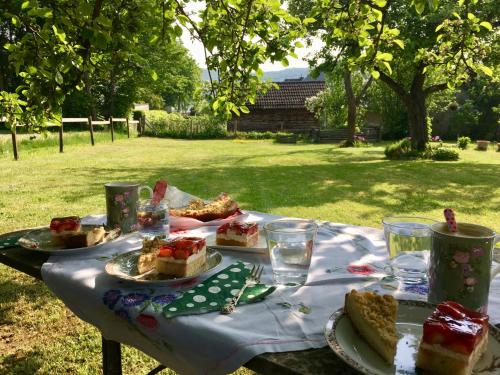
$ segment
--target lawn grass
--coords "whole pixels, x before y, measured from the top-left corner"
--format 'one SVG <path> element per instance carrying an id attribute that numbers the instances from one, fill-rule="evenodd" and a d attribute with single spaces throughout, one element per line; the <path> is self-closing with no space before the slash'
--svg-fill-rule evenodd
<path id="1" fill-rule="evenodd" d="M 379 227 L 381 218 L 388 215 L 419 215 L 440 219 L 444 207 L 454 207 L 459 221 L 475 222 L 500 231 L 500 154 L 491 149 L 486 152 L 471 150 L 460 151 L 461 160 L 457 162 L 409 161 L 389 161 L 384 158 L 382 146 L 351 149 L 340 149 L 332 145 L 300 144 L 294 145 L 277 144 L 267 141 L 222 140 L 212 141 L 189 141 L 148 138 L 133 138 L 99 142 L 94 146 L 68 143 L 64 154 L 59 154 L 57 147 L 49 147 L 20 153 L 21 159 L 16 162 L 8 155 L 0 155 L 0 233 L 22 228 L 48 224 L 53 216 L 105 213 L 104 182 L 123 180 L 152 184 L 162 176 L 181 189 L 205 198 L 211 198 L 223 191 L 230 193 L 244 208 L 276 214 Z M 95 374 L 100 372 L 100 336 L 97 330 L 77 318 L 54 297 L 43 284 L 6 267 L 0 265 L 0 373 L 29 374 L 36 372 L 42 374 L 68 373 Z M 155 362 L 133 349 L 127 347 L 124 351 L 124 369 L 127 374 L 145 373 L 154 366 Z"/>

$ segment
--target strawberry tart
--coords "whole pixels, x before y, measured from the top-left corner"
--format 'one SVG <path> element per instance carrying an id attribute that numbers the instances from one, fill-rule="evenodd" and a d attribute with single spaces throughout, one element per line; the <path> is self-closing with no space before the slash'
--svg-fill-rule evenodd
<path id="1" fill-rule="evenodd" d="M 103 227 L 96 227 L 89 230 L 82 230 L 80 219 L 78 216 L 71 216 L 67 217 L 57 218 L 52 219 L 50 225 L 51 239 L 53 244 L 57 246 L 62 246 L 67 249 L 81 248 L 95 245 L 103 241 L 105 235 L 105 231 Z"/>
<path id="2" fill-rule="evenodd" d="M 50 225 L 50 229 L 52 242 L 56 245 L 64 245 L 64 238 L 68 236 L 73 235 L 81 231 L 81 222 L 79 216 L 68 216 L 70 217 L 52 218 Z"/>
<path id="3" fill-rule="evenodd" d="M 488 316 L 484 314 L 467 309 L 455 302 L 448 301 L 439 304 L 433 313 L 425 321 L 423 327 L 423 336 L 419 348 L 416 365 L 423 370 L 438 374 L 469 375 L 482 354 L 486 351 L 488 343 Z"/>
<path id="4" fill-rule="evenodd" d="M 203 270 L 206 264 L 206 244 L 205 239 L 196 237 L 179 237 L 169 240 L 163 240 L 156 238 L 152 240 L 145 239 L 141 253 L 138 260 L 138 272 L 141 274 L 155 269 L 158 274 L 174 277 L 184 277 L 191 276 L 198 273 Z"/>
<path id="5" fill-rule="evenodd" d="M 248 247 L 254 247 L 257 245 L 259 237 L 258 225 L 254 223 L 229 222 L 222 225 L 217 229 L 216 236 L 216 244 L 219 245 Z"/>

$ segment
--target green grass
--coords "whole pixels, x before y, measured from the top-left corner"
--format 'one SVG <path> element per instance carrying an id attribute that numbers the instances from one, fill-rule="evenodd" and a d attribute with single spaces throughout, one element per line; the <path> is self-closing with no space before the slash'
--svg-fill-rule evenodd
<path id="1" fill-rule="evenodd" d="M 20 151 L 21 159 L 15 163 L 10 155 L 0 155 L 0 233 L 20 228 L 45 225 L 55 216 L 105 213 L 104 182 L 123 180 L 152 184 L 162 176 L 181 189 L 202 197 L 211 198 L 224 191 L 235 197 L 243 208 L 284 215 L 379 227 L 381 218 L 388 215 L 420 215 L 440 219 L 444 207 L 454 207 L 459 221 L 475 222 L 500 231 L 500 154 L 491 149 L 486 152 L 471 150 L 460 151 L 461 160 L 457 162 L 409 161 L 389 161 L 384 158 L 382 146 L 351 149 L 340 149 L 331 145 L 300 144 L 296 145 L 274 144 L 269 141 L 220 140 L 216 141 L 189 141 L 147 138 L 134 138 L 97 142 L 96 146 L 67 143 L 65 154 L 59 154 L 57 146 Z M 43 284 L 0 265 L 0 373 L 29 374 L 36 372 L 41 374 L 68 373 L 96 374 L 100 372 L 100 337 L 97 330 L 77 318 L 54 297 Z M 153 361 L 134 349 L 126 348 L 124 355 L 124 367 L 127 374 L 144 373 L 155 365 Z"/>

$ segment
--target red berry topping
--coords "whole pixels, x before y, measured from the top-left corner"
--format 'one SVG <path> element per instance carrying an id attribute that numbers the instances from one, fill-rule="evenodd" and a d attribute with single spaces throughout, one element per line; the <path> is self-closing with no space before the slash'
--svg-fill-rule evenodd
<path id="1" fill-rule="evenodd" d="M 187 259 L 190 255 L 190 254 L 189 250 L 185 249 L 176 249 L 173 254 L 174 258 L 177 259 Z"/>
<path id="2" fill-rule="evenodd" d="M 217 229 L 217 233 L 222 234 L 224 234 L 230 231 L 237 233 L 239 235 L 245 234 L 250 235 L 258 231 L 258 225 L 255 223 L 244 223 L 233 221 L 235 222 L 226 223 L 221 226 Z"/>
<path id="3" fill-rule="evenodd" d="M 455 302 L 450 301 L 439 304 L 431 316 L 427 318 L 424 323 L 424 327 L 423 341 L 430 344 L 439 344 L 448 349 L 458 353 L 467 355 L 471 353 L 487 331 L 488 319 L 487 315 L 467 309 L 461 305 Z"/>
<path id="4" fill-rule="evenodd" d="M 69 216 L 71 217 L 53 218 L 51 221 L 50 226 L 50 230 L 53 231 L 57 232 L 70 231 L 77 230 L 80 225 L 80 218 L 77 216 Z"/>
<path id="5" fill-rule="evenodd" d="M 174 251 L 175 251 L 175 247 L 174 247 L 170 245 L 164 245 L 160 248 L 158 256 L 159 255 L 161 257 L 171 257 Z"/>

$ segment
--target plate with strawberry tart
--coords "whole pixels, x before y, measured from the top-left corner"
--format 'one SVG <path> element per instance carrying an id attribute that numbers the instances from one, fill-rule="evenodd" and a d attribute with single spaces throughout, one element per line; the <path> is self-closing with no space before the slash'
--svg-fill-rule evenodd
<path id="1" fill-rule="evenodd" d="M 50 254 L 70 254 L 93 250 L 98 248 L 107 243 L 115 240 L 120 237 L 121 231 L 118 229 L 109 230 L 102 225 L 92 225 L 82 224 L 79 216 L 69 216 L 67 217 L 60 217 L 52 219 L 49 227 L 45 227 L 34 229 L 28 232 L 18 240 L 18 244 L 25 249 Z"/>
<path id="2" fill-rule="evenodd" d="M 453 301 L 445 301 L 436 306 L 422 301 L 398 300 L 389 295 L 381 296 L 371 292 L 359 292 L 354 290 L 346 295 L 345 306 L 334 313 L 326 325 L 325 336 L 331 349 L 348 364 L 364 374 L 371 375 L 416 374 L 469 375 L 473 374 L 491 375 L 500 373 L 500 330 L 489 323 L 488 315 L 470 310 Z"/>
<path id="3" fill-rule="evenodd" d="M 200 237 L 188 237 L 180 236 L 172 239 L 161 239 L 157 237 L 153 239 L 144 239 L 142 248 L 116 256 L 106 264 L 105 270 L 110 275 L 125 280 L 148 284 L 161 284 L 171 286 L 186 284 L 190 285 L 209 272 L 216 270 L 222 264 L 222 256 L 218 251 L 207 248 L 205 239 Z"/>

